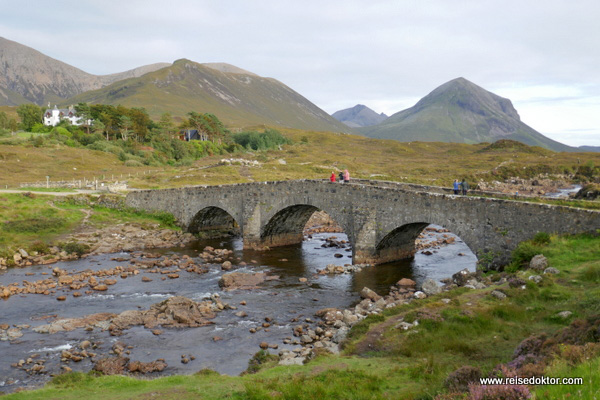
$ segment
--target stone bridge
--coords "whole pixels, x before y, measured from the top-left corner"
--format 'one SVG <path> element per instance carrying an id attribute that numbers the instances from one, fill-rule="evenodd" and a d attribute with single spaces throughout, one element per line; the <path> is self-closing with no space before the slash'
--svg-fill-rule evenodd
<path id="1" fill-rule="evenodd" d="M 198 186 L 173 189 L 133 191 L 128 194 L 126 200 L 128 206 L 150 211 L 159 210 L 173 214 L 183 229 L 195 233 L 206 230 L 238 229 L 243 239 L 244 248 L 260 248 L 289 245 L 303 241 L 303 229 L 310 216 L 317 210 L 323 210 L 343 228 L 352 246 L 353 262 L 377 264 L 412 257 L 415 252 L 415 239 L 429 223 L 443 226 L 461 238 L 479 258 L 484 256 L 495 264 L 505 262 L 518 243 L 531 238 L 538 232 L 555 233 L 576 233 L 600 230 L 600 212 L 560 206 L 480 197 L 447 194 L 440 188 L 375 181 L 354 181 L 350 183 L 333 183 L 322 180 L 297 180 L 212 186 Z"/>

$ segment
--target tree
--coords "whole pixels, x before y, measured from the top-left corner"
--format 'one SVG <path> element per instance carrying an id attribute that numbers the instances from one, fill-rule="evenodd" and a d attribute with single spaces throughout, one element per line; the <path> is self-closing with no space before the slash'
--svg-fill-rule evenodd
<path id="1" fill-rule="evenodd" d="M 4 129 L 8 128 L 8 116 L 4 111 L 0 112 L 0 129 Z"/>
<path id="2" fill-rule="evenodd" d="M 92 112 L 90 106 L 86 103 L 79 103 L 75 106 L 76 114 L 83 122 L 82 125 L 85 126 L 88 134 L 90 133 L 90 126 L 92 118 Z"/>
<path id="3" fill-rule="evenodd" d="M 30 131 L 33 126 L 37 123 L 41 122 L 43 113 L 42 109 L 38 106 L 34 104 L 20 104 L 17 109 L 17 113 L 21 120 L 21 128 L 26 131 Z"/>
<path id="4" fill-rule="evenodd" d="M 11 132 L 12 133 L 16 132 L 18 128 L 18 125 L 16 119 L 12 118 L 8 121 L 8 128 Z"/>
<path id="5" fill-rule="evenodd" d="M 214 115 L 209 113 L 203 114 L 199 114 L 195 112 L 189 112 L 189 119 L 182 124 L 182 128 L 194 128 L 207 135 L 208 139 L 215 142 L 221 142 L 221 139 L 228 143 L 231 139 L 231 132 L 225 128 L 221 121 Z"/>
<path id="6" fill-rule="evenodd" d="M 128 115 L 131 120 L 133 125 L 133 129 L 136 134 L 136 139 L 140 141 L 145 138 L 148 132 L 148 128 L 152 122 L 147 112 L 144 108 L 132 108 L 128 111 Z"/>
<path id="7" fill-rule="evenodd" d="M 173 131 L 175 127 L 174 123 L 172 119 L 172 115 L 167 112 L 162 114 L 158 123 L 158 127 L 159 127 L 161 133 L 167 134 L 171 134 Z"/>
<path id="8" fill-rule="evenodd" d="M 95 119 L 92 124 L 92 128 L 94 133 L 100 133 L 100 134 L 104 133 L 105 127 L 104 123 L 98 119 Z M 108 141 L 108 132 L 106 136 L 107 138 Z"/>
<path id="9" fill-rule="evenodd" d="M 132 119 L 127 116 L 127 115 L 124 115 L 120 116 L 120 126 L 121 136 L 123 140 L 127 140 L 128 138 L 128 134 L 129 128 L 130 130 L 133 125 Z"/>

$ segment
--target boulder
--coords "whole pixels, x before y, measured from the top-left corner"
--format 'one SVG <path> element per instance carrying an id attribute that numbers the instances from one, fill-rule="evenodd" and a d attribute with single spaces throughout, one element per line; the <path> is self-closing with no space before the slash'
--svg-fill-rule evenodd
<path id="1" fill-rule="evenodd" d="M 129 358 L 118 356 L 120 357 L 109 357 L 98 360 L 92 369 L 106 375 L 115 375 L 124 374 L 126 366 L 129 361 Z"/>
<path id="2" fill-rule="evenodd" d="M 377 293 L 370 289 L 366 287 L 365 287 L 361 290 L 360 294 L 361 298 L 366 299 L 368 299 L 374 302 L 375 302 L 382 298 Z"/>
<path id="3" fill-rule="evenodd" d="M 156 372 L 162 372 L 168 365 L 164 360 L 160 359 L 155 361 L 145 363 L 140 361 L 133 361 L 129 363 L 128 368 L 129 372 L 132 373 L 136 372 L 139 373 L 144 374 Z"/>
<path id="4" fill-rule="evenodd" d="M 534 256 L 531 260 L 529 265 L 529 269 L 540 272 L 544 271 L 548 266 L 548 262 L 546 258 L 546 257 L 541 254 Z"/>
<path id="5" fill-rule="evenodd" d="M 442 290 L 435 280 L 434 280 L 430 278 L 423 283 L 422 287 L 422 291 L 429 296 L 435 295 L 441 293 Z"/>
<path id="6" fill-rule="evenodd" d="M 228 271 L 232 269 L 232 263 L 229 261 L 224 261 L 221 266 L 222 270 Z"/>
<path id="7" fill-rule="evenodd" d="M 452 275 L 452 280 L 456 285 L 461 286 L 465 286 L 468 282 L 473 276 L 473 274 L 466 268 Z"/>
<path id="8" fill-rule="evenodd" d="M 398 286 L 403 287 L 414 287 L 416 286 L 416 282 L 414 280 L 406 278 L 403 278 L 395 284 Z"/>
<path id="9" fill-rule="evenodd" d="M 547 267 L 549 268 L 545 268 L 543 272 L 545 274 L 559 274 L 560 272 L 559 270 L 553 267 Z"/>
<path id="10" fill-rule="evenodd" d="M 256 273 L 233 272 L 224 274 L 219 281 L 219 286 L 225 290 L 244 289 L 251 289 L 256 288 L 259 284 L 264 282 L 267 278 L 266 273 L 260 272 Z"/>

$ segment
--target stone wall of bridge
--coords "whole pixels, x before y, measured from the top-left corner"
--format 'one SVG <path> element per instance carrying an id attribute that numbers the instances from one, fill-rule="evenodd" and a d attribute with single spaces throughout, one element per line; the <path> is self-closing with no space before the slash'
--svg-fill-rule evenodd
<path id="1" fill-rule="evenodd" d="M 550 205 L 477 197 L 467 197 L 428 191 L 426 186 L 421 191 L 418 185 L 384 184 L 378 187 L 377 182 L 335 183 L 318 180 L 299 180 L 212 186 L 200 186 L 175 189 L 135 191 L 128 194 L 126 202 L 129 206 L 150 210 L 162 210 L 172 213 L 184 229 L 194 232 L 207 229 L 234 227 L 242 234 L 245 248 L 261 248 L 288 245 L 302 240 L 302 229 L 314 211 L 323 209 L 343 228 L 352 246 L 354 263 L 380 263 L 413 256 L 415 251 L 415 239 L 428 224 L 436 224 L 445 227 L 457 235 L 479 256 L 485 254 L 492 255 L 496 262 L 504 262 L 519 242 L 529 239 L 538 232 L 557 233 L 576 233 L 600 229 L 600 212 Z"/>

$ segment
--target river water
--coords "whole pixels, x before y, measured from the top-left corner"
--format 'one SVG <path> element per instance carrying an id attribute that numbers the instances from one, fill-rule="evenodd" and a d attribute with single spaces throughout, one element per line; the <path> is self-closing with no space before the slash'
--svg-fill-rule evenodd
<path id="1" fill-rule="evenodd" d="M 0 341 L 0 392 L 10 392 L 21 386 L 36 387 L 61 371 L 60 351 L 77 347 L 85 339 L 97 346 L 93 351 L 100 357 L 107 356 L 117 340 L 130 347 L 129 359 L 147 362 L 163 358 L 169 366 L 162 372 L 150 375 L 190 374 L 207 367 L 223 374 L 238 375 L 247 368 L 249 359 L 258 351 L 261 342 L 279 345 L 279 349 L 295 347 L 283 344 L 283 340 L 292 336 L 292 328 L 301 323 L 316 321 L 315 311 L 327 307 L 348 308 L 360 301 L 359 291 L 366 286 L 381 294 L 387 294 L 389 287 L 404 276 L 420 283 L 427 278 L 443 279 L 464 268 L 475 270 L 476 257 L 458 236 L 453 244 L 431 248 L 431 256 L 418 252 L 413 259 L 366 268 L 353 274 L 317 275 L 317 271 L 329 264 L 341 265 L 351 262 L 349 249 L 322 246 L 327 238 L 346 239 L 345 235 L 321 233 L 307 237 L 303 243 L 262 252 L 243 250 L 241 240 L 236 238 L 221 240 L 199 240 L 184 248 L 152 250 L 169 256 L 187 254 L 194 259 L 207 245 L 229 249 L 248 265 L 235 271 L 264 272 L 280 276 L 280 280 L 266 281 L 258 289 L 223 291 L 217 284 L 223 272 L 219 265 L 211 265 L 207 274 L 179 272 L 181 278 L 162 280 L 142 269 L 139 275 L 119 280 L 106 291 L 74 298 L 71 291 L 61 291 L 49 296 L 34 294 L 13 296 L 0 302 L 0 324 L 29 325 L 22 329 L 23 336 L 13 341 Z M 101 312 L 119 313 L 126 310 L 147 309 L 154 304 L 175 295 L 199 301 L 217 293 L 223 302 L 236 306 L 238 310 L 225 310 L 217 314 L 211 325 L 196 328 L 174 329 L 164 328 L 161 335 L 155 336 L 150 330 L 140 326 L 124 330 L 122 336 L 112 337 L 108 331 L 79 329 L 53 334 L 38 334 L 31 329 L 59 318 L 73 318 Z M 129 265 L 127 261 L 115 261 L 114 258 L 134 258 L 129 252 L 94 256 L 74 261 L 9 270 L 0 275 L 0 285 L 47 278 L 52 268 L 59 267 L 70 272 L 97 270 Z M 31 375 L 10 365 L 34 356 L 45 361 L 45 374 Z M 93 365 L 89 357 L 80 362 L 68 362 L 68 366 L 76 371 L 89 371 Z M 267 317 L 271 319 L 271 326 L 265 330 L 260 327 Z M 182 355 L 196 358 L 187 364 L 181 363 Z M 429 240 L 435 240 L 441 234 L 427 231 Z M 56 301 L 60 293 L 68 296 L 66 301 Z M 153 282 L 142 282 L 142 276 L 151 276 Z M 244 310 L 248 316 L 239 317 L 234 314 Z M 301 283 L 298 278 L 307 278 L 309 283 Z M 249 328 L 259 328 L 258 332 L 250 333 Z"/>

